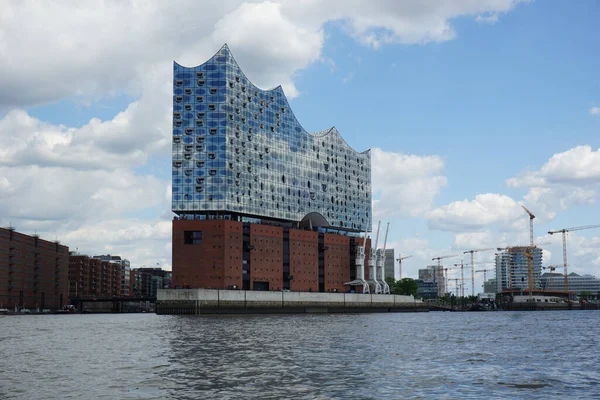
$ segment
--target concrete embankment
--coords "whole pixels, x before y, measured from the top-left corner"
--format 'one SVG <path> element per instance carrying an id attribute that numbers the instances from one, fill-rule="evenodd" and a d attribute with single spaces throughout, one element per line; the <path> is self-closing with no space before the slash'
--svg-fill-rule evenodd
<path id="1" fill-rule="evenodd" d="M 341 293 L 287 292 L 274 292 L 231 290 L 197 289 L 159 289 L 157 295 L 156 314 L 221 314 L 244 313 L 250 314 L 267 313 L 336 313 L 403 312 L 429 311 L 428 306 L 421 301 L 417 301 L 411 296 L 371 294 Z"/>

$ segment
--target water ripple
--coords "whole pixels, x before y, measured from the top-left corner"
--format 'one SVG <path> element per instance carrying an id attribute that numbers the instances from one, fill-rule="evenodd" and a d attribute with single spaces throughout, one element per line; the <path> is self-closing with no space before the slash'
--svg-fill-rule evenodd
<path id="1" fill-rule="evenodd" d="M 600 398 L 600 376 L 598 372 L 599 341 L 594 334 L 598 311 L 565 312 L 546 313 L 459 313 L 336 315 L 157 316 L 149 314 L 123 315 L 17 316 L 0 319 L 0 399 L 367 399 L 482 399 L 526 399 Z"/>

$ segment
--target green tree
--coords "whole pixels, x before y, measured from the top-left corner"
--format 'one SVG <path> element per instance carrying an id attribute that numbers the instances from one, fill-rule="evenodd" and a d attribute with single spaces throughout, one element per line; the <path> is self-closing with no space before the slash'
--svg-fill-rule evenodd
<path id="1" fill-rule="evenodd" d="M 388 285 L 389 285 L 390 289 L 390 293 L 394 294 L 403 295 L 411 295 L 416 296 L 417 290 L 417 285 L 416 281 L 410 278 L 404 278 L 398 281 L 397 281 L 390 277 L 386 277 L 385 280 Z"/>
<path id="2" fill-rule="evenodd" d="M 397 285 L 397 281 L 393 278 L 391 277 L 387 277 L 386 276 L 385 281 L 388 285 L 390 288 L 390 293 L 395 294 L 396 294 Z"/>
<path id="3" fill-rule="evenodd" d="M 396 294 L 407 295 L 411 295 L 416 296 L 418 287 L 416 281 L 410 278 L 404 278 L 398 281 L 395 283 L 396 291 L 392 293 Z"/>
<path id="4" fill-rule="evenodd" d="M 593 298 L 593 295 L 591 291 L 582 291 L 579 297 L 588 300 Z"/>

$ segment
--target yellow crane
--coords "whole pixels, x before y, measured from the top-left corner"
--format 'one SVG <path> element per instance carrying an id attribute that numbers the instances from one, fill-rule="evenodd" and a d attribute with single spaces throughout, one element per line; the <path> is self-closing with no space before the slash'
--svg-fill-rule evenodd
<path id="1" fill-rule="evenodd" d="M 543 242 L 545 243 L 540 243 L 536 245 L 528 247 L 526 246 L 518 246 L 498 247 L 497 250 L 500 251 L 505 251 L 510 250 L 517 247 L 525 247 L 531 250 L 527 251 L 521 251 L 521 254 L 524 254 L 528 259 L 528 287 L 530 290 L 530 295 L 534 285 L 534 281 L 533 276 L 534 276 L 533 265 L 533 254 L 529 252 L 534 250 L 536 248 L 541 245 L 545 245 L 552 244 L 549 242 Z M 509 274 L 509 285 L 512 278 L 512 271 Z"/>
<path id="2" fill-rule="evenodd" d="M 524 247 L 529 250 L 520 251 L 520 253 L 526 256 L 528 260 L 527 259 L 528 282 L 528 288 L 531 296 L 532 296 L 532 292 L 534 288 L 534 282 L 533 259 L 533 250 L 538 246 L 532 246 L 528 247 Z M 513 247 L 497 248 L 498 251 L 510 250 L 519 246 L 511 246 Z M 509 284 L 512 279 L 512 272 L 509 276 Z M 547 242 L 542 244 L 548 244 Z"/>
<path id="3" fill-rule="evenodd" d="M 399 254 L 399 258 L 396 259 L 397 262 L 398 260 L 399 266 L 399 279 L 402 279 L 402 261 L 409 258 L 413 257 L 412 255 L 401 257 Z"/>
<path id="4" fill-rule="evenodd" d="M 475 295 L 474 284 L 475 279 L 474 260 L 474 253 L 479 252 L 491 250 L 494 250 L 494 248 L 487 248 L 483 249 L 479 249 L 464 251 L 463 254 L 470 253 L 471 255 L 471 270 L 472 290 L 472 295 Z"/>
<path id="5" fill-rule="evenodd" d="M 565 291 L 569 292 L 568 291 L 567 265 L 567 261 L 566 238 L 566 233 L 569 232 L 582 230 L 596 228 L 600 227 L 600 223 L 595 225 L 589 225 L 570 228 L 566 228 L 552 231 L 549 231 L 548 234 L 552 235 L 556 233 L 562 233 L 563 252 L 564 272 L 564 285 Z"/>
<path id="6" fill-rule="evenodd" d="M 440 297 L 444 294 L 442 292 L 443 288 L 442 283 L 442 278 L 441 280 L 443 273 L 442 268 L 440 260 L 442 259 L 455 257 L 458 255 L 445 255 L 447 256 L 433 257 L 432 260 L 437 260 L 437 266 L 435 276 L 436 276 L 438 292 L 438 297 Z"/>
<path id="7" fill-rule="evenodd" d="M 552 273 L 557 269 L 557 266 L 549 266 L 547 267 L 542 267 L 542 269 L 546 270 L 546 269 L 550 270 L 550 289 L 554 288 L 553 287 L 553 277 Z"/>
<path id="8" fill-rule="evenodd" d="M 534 287 L 534 283 L 533 262 L 533 253 L 532 253 L 528 251 L 525 251 L 521 253 L 526 256 L 528 260 L 528 287 L 530 296 L 531 298 Z"/>

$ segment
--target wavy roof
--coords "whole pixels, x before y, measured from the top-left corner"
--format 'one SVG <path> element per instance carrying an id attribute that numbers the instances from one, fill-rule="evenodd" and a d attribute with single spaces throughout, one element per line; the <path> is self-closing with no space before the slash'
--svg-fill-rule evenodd
<path id="1" fill-rule="evenodd" d="M 275 87 L 270 89 L 262 89 L 253 83 L 244 72 L 233 55 L 226 42 L 213 56 L 203 63 L 194 67 L 186 67 L 174 61 L 175 64 L 183 68 L 192 69 L 200 67 L 212 61 L 223 62 L 220 60 L 215 60 L 222 55 L 221 54 L 222 50 L 227 50 L 233 62 L 237 67 L 243 76 L 254 89 L 267 93 L 274 92 L 280 92 L 284 100 L 289 111 L 302 130 L 304 134 L 314 137 L 325 137 L 329 135 L 337 135 L 344 143 L 351 150 L 358 154 L 366 154 L 370 153 L 370 149 L 360 152 L 351 147 L 335 127 L 335 125 L 327 129 L 311 133 L 306 130 L 295 115 L 292 109 L 281 85 Z"/>

